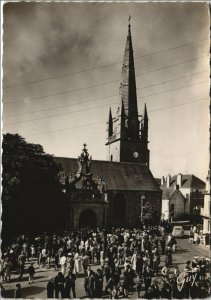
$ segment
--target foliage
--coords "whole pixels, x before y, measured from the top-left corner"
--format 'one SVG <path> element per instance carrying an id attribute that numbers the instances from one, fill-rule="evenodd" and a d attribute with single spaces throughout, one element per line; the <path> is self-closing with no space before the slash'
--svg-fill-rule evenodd
<path id="1" fill-rule="evenodd" d="M 56 231 L 61 229 L 64 218 L 64 198 L 58 176 L 60 168 L 54 161 L 52 156 L 45 153 L 42 146 L 37 144 L 27 143 L 20 135 L 6 133 L 3 137 L 2 149 L 3 147 L 2 162 L 3 167 L 2 176 L 2 184 L 3 188 L 2 195 L 2 239 L 7 239 L 20 233 L 26 233 L 33 234 L 38 233 L 44 230 L 51 231 Z"/>

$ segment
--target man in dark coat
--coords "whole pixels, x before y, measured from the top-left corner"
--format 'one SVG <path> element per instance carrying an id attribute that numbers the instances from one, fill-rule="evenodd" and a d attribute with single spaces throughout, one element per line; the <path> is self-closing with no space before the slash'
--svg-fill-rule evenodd
<path id="1" fill-rule="evenodd" d="M 54 281 L 52 277 L 49 277 L 49 280 L 47 284 L 47 298 L 54 298 Z"/>
<path id="2" fill-rule="evenodd" d="M 97 269 L 97 273 L 95 275 L 95 298 L 102 298 L 103 284 L 103 278 L 104 276 L 101 269 Z"/>
<path id="3" fill-rule="evenodd" d="M 166 243 L 164 235 L 160 240 L 160 244 L 162 252 L 162 254 L 165 254 L 165 251 Z"/>
<path id="4" fill-rule="evenodd" d="M 90 275 L 88 279 L 88 294 L 89 298 L 92 298 L 90 299 L 94 298 L 95 288 L 95 279 L 93 270 L 90 270 Z"/>
<path id="5" fill-rule="evenodd" d="M 70 295 L 71 290 L 72 290 L 73 296 L 73 298 L 76 298 L 75 285 L 76 277 L 75 273 L 74 275 L 71 269 L 68 274 L 68 276 L 66 276 L 65 281 L 65 297 L 70 299 L 71 298 Z"/>
<path id="6" fill-rule="evenodd" d="M 152 271 L 148 266 L 146 267 L 145 268 L 143 274 L 144 281 L 145 287 L 145 291 L 146 293 L 148 289 L 151 284 L 152 278 Z"/>
<path id="7" fill-rule="evenodd" d="M 59 293 L 61 294 L 61 298 L 64 298 L 64 283 L 65 281 L 64 276 L 60 271 L 57 276 L 56 276 L 54 280 L 55 288 L 55 297 L 58 298 L 59 298 Z"/>

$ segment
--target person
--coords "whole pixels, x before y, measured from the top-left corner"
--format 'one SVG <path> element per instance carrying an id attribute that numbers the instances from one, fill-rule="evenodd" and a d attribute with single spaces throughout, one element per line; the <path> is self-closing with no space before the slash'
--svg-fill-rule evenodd
<path id="1" fill-rule="evenodd" d="M 105 287 L 105 293 L 109 292 L 110 294 L 115 284 L 115 281 L 113 276 L 111 275 L 113 274 L 111 274 L 109 279 Z"/>
<path id="2" fill-rule="evenodd" d="M 154 299 L 153 294 L 153 287 L 149 286 L 147 290 L 145 289 L 144 299 Z"/>
<path id="3" fill-rule="evenodd" d="M 186 261 L 186 265 L 185 266 L 184 271 L 191 271 L 191 265 L 190 267 L 191 261 Z"/>
<path id="4" fill-rule="evenodd" d="M 206 261 L 204 257 L 201 257 L 201 260 L 199 262 L 199 268 L 200 266 L 199 270 L 200 276 L 200 280 L 203 281 L 206 279 L 206 263 L 207 265 Z"/>
<path id="5" fill-rule="evenodd" d="M 73 298 L 76 298 L 75 283 L 76 279 L 76 275 L 74 274 L 73 274 L 72 270 L 70 270 L 67 277 L 65 279 L 65 297 L 69 299 L 71 298 L 70 295 L 71 290 L 72 290 L 73 296 Z"/>
<path id="6" fill-rule="evenodd" d="M 142 276 L 143 262 L 143 258 L 140 252 L 138 252 L 137 255 L 136 270 L 137 274 L 141 277 Z"/>
<path id="7" fill-rule="evenodd" d="M 131 260 L 132 268 L 135 272 L 136 271 L 137 261 L 137 252 L 136 250 L 132 256 Z"/>
<path id="8" fill-rule="evenodd" d="M 172 295 L 171 288 L 171 287 L 169 283 L 165 283 L 163 287 L 160 292 L 160 295 L 161 299 L 171 299 L 171 293 Z"/>
<path id="9" fill-rule="evenodd" d="M 41 252 L 40 257 L 40 266 L 42 263 L 42 267 L 45 267 L 46 262 L 47 258 L 47 251 L 46 247 L 44 247 Z"/>
<path id="10" fill-rule="evenodd" d="M 54 264 L 55 270 L 56 272 L 59 268 L 59 255 L 60 254 L 56 253 L 54 259 Z"/>
<path id="11" fill-rule="evenodd" d="M 114 277 L 115 283 L 116 284 L 120 281 L 121 269 L 119 266 L 118 261 L 117 263 L 117 259 L 115 259 L 115 265 L 113 270 L 112 273 Z"/>
<path id="12" fill-rule="evenodd" d="M 31 248 L 31 258 L 34 258 L 35 256 L 35 249 L 34 245 L 31 245 L 30 250 Z"/>
<path id="13" fill-rule="evenodd" d="M 95 281 L 94 274 L 93 270 L 90 270 L 90 275 L 88 279 L 88 294 L 89 298 L 92 298 L 90 299 L 94 298 L 95 286 Z"/>
<path id="14" fill-rule="evenodd" d="M 103 287 L 103 274 L 101 269 L 97 269 L 97 272 L 95 276 L 95 298 L 100 298 L 102 297 Z"/>
<path id="15" fill-rule="evenodd" d="M 88 294 L 88 284 L 91 271 L 91 268 L 92 267 L 88 266 L 86 271 L 85 272 L 84 285 L 85 293 Z"/>
<path id="16" fill-rule="evenodd" d="M 165 254 L 165 250 L 166 244 L 165 238 L 163 235 L 162 238 L 160 240 L 160 244 L 162 252 L 162 254 Z"/>
<path id="17" fill-rule="evenodd" d="M 146 266 L 144 270 L 143 275 L 145 287 L 145 291 L 146 293 L 148 289 L 151 284 L 152 276 L 152 272 L 150 268 L 148 267 L 150 266 Z"/>
<path id="18" fill-rule="evenodd" d="M 33 265 L 33 263 L 31 263 L 31 264 L 28 268 L 29 279 L 28 282 L 29 284 L 33 283 L 34 273 L 35 275 L 35 269 Z"/>
<path id="19" fill-rule="evenodd" d="M 159 270 L 160 258 L 160 256 L 157 248 L 155 248 L 153 252 L 153 271 L 155 275 L 157 275 Z"/>
<path id="20" fill-rule="evenodd" d="M 61 272 L 65 277 L 66 272 L 67 260 L 66 256 L 63 254 L 60 259 Z"/>
<path id="21" fill-rule="evenodd" d="M 180 273 L 178 265 L 174 265 L 173 275 L 177 278 L 178 277 Z"/>
<path id="22" fill-rule="evenodd" d="M 2 259 L 0 259 L 0 279 L 3 283 L 5 280 L 5 275 L 4 260 Z"/>
<path id="23" fill-rule="evenodd" d="M 3 286 L 2 282 L 0 282 L 0 294 L 2 298 L 6 298 L 5 295 L 5 288 Z"/>
<path id="24" fill-rule="evenodd" d="M 169 278 L 170 269 L 167 263 L 166 262 L 163 268 L 162 267 L 161 274 L 162 274 L 164 278 L 168 280 Z"/>
<path id="25" fill-rule="evenodd" d="M 21 291 L 21 287 L 20 283 L 17 283 L 16 286 L 14 293 L 14 298 L 22 298 Z"/>
<path id="26" fill-rule="evenodd" d="M 137 287 L 136 287 L 138 298 L 142 297 L 141 296 L 141 292 L 143 283 L 143 281 L 139 276 L 139 279 L 137 283 Z"/>
<path id="27" fill-rule="evenodd" d="M 6 258 L 4 262 L 5 278 L 5 282 L 10 282 L 11 276 L 11 270 L 13 265 L 12 262 L 10 258 Z"/>
<path id="28" fill-rule="evenodd" d="M 83 257 L 82 261 L 82 265 L 84 270 L 85 273 L 89 265 L 89 257 L 87 251 Z"/>
<path id="29" fill-rule="evenodd" d="M 47 284 L 47 298 L 54 298 L 54 288 L 55 290 L 54 285 L 54 281 L 52 277 L 49 277 L 49 280 Z"/>
<path id="30" fill-rule="evenodd" d="M 165 253 L 166 255 L 165 261 L 167 265 L 171 265 L 172 263 L 172 251 L 170 246 L 167 246 L 167 249 Z"/>
<path id="31" fill-rule="evenodd" d="M 157 281 L 154 280 L 153 284 L 151 285 L 153 289 L 153 299 L 159 299 L 160 297 L 160 291 Z"/>
<path id="32" fill-rule="evenodd" d="M 128 297 L 127 296 L 127 295 L 125 290 L 123 286 L 123 285 L 120 284 L 117 292 L 117 297 L 118 299 L 123 298 L 123 299 Z"/>
<path id="33" fill-rule="evenodd" d="M 111 290 L 110 294 L 111 294 L 110 298 L 113 299 L 118 299 L 118 290 L 116 285 L 115 284 Z"/>
<path id="34" fill-rule="evenodd" d="M 78 253 L 76 253 L 74 257 L 74 272 L 76 275 L 76 276 L 82 272 L 83 271 L 82 264 L 82 257 L 78 255 L 80 254 Z"/>
<path id="35" fill-rule="evenodd" d="M 19 279 L 22 279 L 24 272 L 24 270 L 26 258 L 26 257 L 25 255 L 22 251 L 18 258 L 19 265 L 20 267 L 19 271 L 20 275 L 19 274 Z"/>
<path id="36" fill-rule="evenodd" d="M 57 276 L 56 276 L 54 280 L 55 290 L 55 297 L 58 298 L 59 298 L 59 293 L 61 294 L 61 298 L 64 298 L 64 276 L 60 271 Z"/>

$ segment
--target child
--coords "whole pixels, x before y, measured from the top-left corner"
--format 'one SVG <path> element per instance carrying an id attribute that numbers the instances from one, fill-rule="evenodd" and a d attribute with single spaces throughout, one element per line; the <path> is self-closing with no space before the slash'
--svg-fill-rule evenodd
<path id="1" fill-rule="evenodd" d="M 33 263 L 30 263 L 32 264 L 28 267 L 29 279 L 28 283 L 30 284 L 33 283 L 33 279 L 35 272 L 35 268 L 33 267 Z"/>
<path id="2" fill-rule="evenodd" d="M 31 257 L 34 258 L 35 256 L 35 248 L 33 244 L 31 247 Z"/>
<path id="3" fill-rule="evenodd" d="M 21 286 L 18 282 L 18 284 L 16 284 L 16 288 L 14 292 L 14 298 L 22 298 L 21 293 Z"/>

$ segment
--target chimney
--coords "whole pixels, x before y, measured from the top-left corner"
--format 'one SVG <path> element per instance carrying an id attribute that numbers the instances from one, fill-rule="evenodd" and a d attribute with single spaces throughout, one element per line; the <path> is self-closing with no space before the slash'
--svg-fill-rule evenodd
<path id="1" fill-rule="evenodd" d="M 182 185 L 182 175 L 180 172 L 177 176 L 177 184 L 180 188 Z"/>
<path id="2" fill-rule="evenodd" d="M 165 180 L 164 176 L 162 176 L 161 180 L 161 184 L 162 186 L 165 182 Z"/>
<path id="3" fill-rule="evenodd" d="M 170 188 L 171 180 L 171 178 L 170 174 L 168 174 L 166 179 L 167 187 L 168 188 Z"/>

